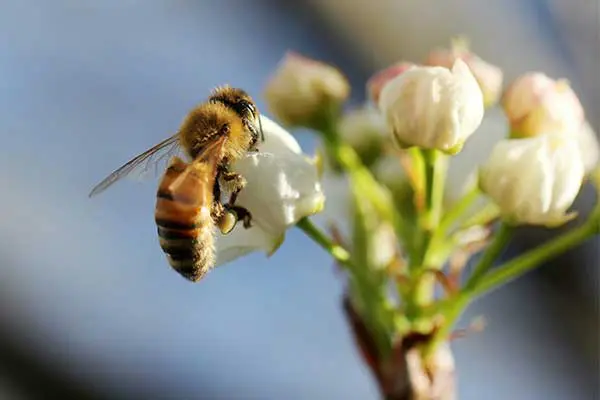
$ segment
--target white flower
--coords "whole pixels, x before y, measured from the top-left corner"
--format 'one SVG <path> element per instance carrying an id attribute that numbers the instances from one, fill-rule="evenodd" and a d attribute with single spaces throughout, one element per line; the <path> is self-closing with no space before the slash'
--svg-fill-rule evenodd
<path id="1" fill-rule="evenodd" d="M 384 140 L 387 139 L 387 129 L 384 118 L 376 108 L 369 106 L 366 106 L 346 112 L 340 119 L 338 125 L 338 131 L 341 139 L 355 150 L 361 158 L 364 164 L 369 166 L 380 156 Z"/>
<path id="2" fill-rule="evenodd" d="M 309 125 L 323 112 L 335 105 L 339 105 L 348 98 L 350 91 L 350 86 L 345 76 L 335 67 L 300 55 L 289 51 L 283 59 L 275 73 L 265 87 L 265 98 L 271 112 L 283 123 L 288 126 L 304 126 Z"/>
<path id="3" fill-rule="evenodd" d="M 246 230 L 240 221 L 230 234 L 219 236 L 216 243 L 217 255 L 216 265 L 220 265 L 254 251 L 263 251 L 269 256 L 280 246 L 284 239 L 286 230 L 296 224 L 301 218 L 315 214 L 323 209 L 325 199 L 321 187 L 315 162 L 303 154 L 297 141 L 284 129 L 267 117 L 261 116 L 262 127 L 265 134 L 265 142 L 259 145 L 259 153 L 251 153 L 234 165 L 233 170 L 241 174 L 247 181 L 246 187 L 240 192 L 236 204 L 246 208 L 251 212 L 253 226 Z"/>
<path id="4" fill-rule="evenodd" d="M 585 122 L 576 137 L 579 146 L 586 173 L 587 174 L 594 170 L 598 165 L 600 157 L 600 146 L 595 132 L 587 120 Z"/>
<path id="5" fill-rule="evenodd" d="M 559 133 L 574 134 L 580 130 L 585 118 L 583 108 L 577 96 L 569 85 L 567 81 L 563 79 L 555 80 L 540 72 L 532 72 L 523 75 L 514 81 L 507 90 L 502 99 L 502 105 L 509 120 L 513 137 L 532 137 L 540 134 Z"/>
<path id="6" fill-rule="evenodd" d="M 480 125 L 484 114 L 483 93 L 469 68 L 460 58 L 454 64 L 451 70 L 443 67 L 414 67 L 396 77 L 385 85 L 380 94 L 379 107 L 383 114 L 396 142 L 402 147 L 416 146 L 428 149 L 437 149 L 453 155 L 459 152 L 466 141 Z"/>
<path id="7" fill-rule="evenodd" d="M 548 134 L 526 139 L 506 139 L 496 144 L 486 164 L 480 168 L 480 187 L 498 206 L 503 216 L 513 223 L 520 224 L 540 225 L 548 227 L 559 226 L 572 218 L 575 214 L 566 214 L 579 192 L 584 176 L 584 168 L 577 142 L 571 137 L 559 134 Z"/>
<path id="8" fill-rule="evenodd" d="M 324 195 L 327 200 L 323 210 L 313 218 L 313 222 L 323 229 L 328 229 L 332 223 L 345 235 L 349 233 L 349 217 L 351 210 L 351 195 L 348 177 L 344 174 L 339 174 L 326 169 L 321 179 Z"/>
<path id="9" fill-rule="evenodd" d="M 388 223 L 380 223 L 368 238 L 368 245 L 370 249 L 369 254 L 371 258 L 369 262 L 372 267 L 379 270 L 387 268 L 390 264 L 399 254 L 398 247 L 398 240 L 392 225 Z"/>
<path id="10" fill-rule="evenodd" d="M 373 172 L 376 178 L 393 192 L 397 190 L 404 190 L 408 182 L 408 179 L 400 160 L 400 156 L 396 154 L 386 154 L 377 161 L 373 167 Z"/>

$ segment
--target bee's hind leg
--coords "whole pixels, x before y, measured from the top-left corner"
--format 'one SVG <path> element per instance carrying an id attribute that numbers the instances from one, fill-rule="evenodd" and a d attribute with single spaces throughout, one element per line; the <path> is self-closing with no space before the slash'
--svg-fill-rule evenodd
<path id="1" fill-rule="evenodd" d="M 244 228 L 249 229 L 252 225 L 252 216 L 249 210 L 243 207 L 235 205 L 239 193 L 243 190 L 246 185 L 246 181 L 244 177 L 234 172 L 228 171 L 223 171 L 221 174 L 221 178 L 230 186 L 231 190 L 229 201 L 225 205 L 225 209 L 236 214 L 238 220 L 242 220 Z"/>
<path id="2" fill-rule="evenodd" d="M 249 210 L 244 207 L 232 205 L 228 203 L 225 205 L 225 209 L 229 212 L 233 212 L 235 215 L 237 220 L 243 222 L 243 227 L 246 229 L 252 227 L 252 216 Z"/>

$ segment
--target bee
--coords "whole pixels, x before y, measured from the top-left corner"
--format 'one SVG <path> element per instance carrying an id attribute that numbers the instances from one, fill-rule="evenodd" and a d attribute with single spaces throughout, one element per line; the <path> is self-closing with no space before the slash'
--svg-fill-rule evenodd
<path id="1" fill-rule="evenodd" d="M 179 157 L 173 156 L 159 183 L 156 195 L 155 218 L 160 245 L 171 267 L 185 278 L 193 282 L 201 280 L 214 266 L 215 259 L 214 238 L 216 227 L 224 234 L 229 233 L 240 220 L 246 229 L 252 226 L 252 215 L 249 210 L 236 204 L 237 197 L 247 184 L 244 177 L 230 170 L 231 164 L 249 152 L 257 152 L 259 141 L 265 141 L 258 110 L 252 98 L 242 89 L 225 86 L 214 89 L 208 99 L 190 111 L 175 134 L 135 157 L 108 176 L 91 190 L 89 197 L 97 195 L 122 178 L 130 175 L 180 150 L 192 161 L 188 163 Z M 222 186 L 228 189 L 230 196 L 226 203 L 222 198 Z"/>

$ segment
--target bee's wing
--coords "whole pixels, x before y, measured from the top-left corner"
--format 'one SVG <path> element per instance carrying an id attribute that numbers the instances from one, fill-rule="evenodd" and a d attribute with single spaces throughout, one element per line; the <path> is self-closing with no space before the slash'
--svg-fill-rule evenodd
<path id="1" fill-rule="evenodd" d="M 195 159 L 188 165 L 183 173 L 169 185 L 169 191 L 173 193 L 177 192 L 177 188 L 183 183 L 187 174 L 192 173 L 201 174 L 200 178 L 209 190 L 212 196 L 212 188 L 214 184 L 219 164 L 223 158 L 223 153 L 227 138 L 226 136 L 221 136 L 205 145 Z"/>
<path id="2" fill-rule="evenodd" d="M 129 161 L 108 176 L 93 188 L 89 194 L 89 198 L 100 193 L 122 178 L 135 176 L 140 177 L 147 173 L 150 167 L 154 166 L 156 172 L 159 168 L 158 167 L 161 162 L 165 163 L 174 155 L 181 152 L 181 148 L 179 144 L 179 135 L 175 134 L 152 147 Z"/>

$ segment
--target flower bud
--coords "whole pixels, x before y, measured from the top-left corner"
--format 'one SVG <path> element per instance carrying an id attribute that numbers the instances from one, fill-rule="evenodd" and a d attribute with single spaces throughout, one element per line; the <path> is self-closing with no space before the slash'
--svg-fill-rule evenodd
<path id="1" fill-rule="evenodd" d="M 403 167 L 399 156 L 395 154 L 388 154 L 379 159 L 372 169 L 375 177 L 380 182 L 393 192 L 400 190 L 404 190 L 409 184 L 408 178 Z"/>
<path id="2" fill-rule="evenodd" d="M 266 86 L 265 93 L 266 101 L 270 110 L 285 126 L 313 126 L 316 121 L 332 109 L 338 108 L 348 97 L 350 93 L 350 85 L 344 75 L 334 67 L 318 61 L 310 59 L 293 52 L 289 52 L 280 63 L 279 67 Z"/>
<path id="3" fill-rule="evenodd" d="M 468 46 L 461 41 L 454 41 L 450 49 L 437 49 L 432 51 L 428 56 L 426 60 L 426 65 L 451 68 L 456 60 L 460 59 L 464 61 L 470 69 L 478 83 L 482 91 L 486 107 L 491 106 L 497 102 L 502 91 L 503 73 L 501 69 L 483 60 L 477 55 L 469 50 Z"/>
<path id="4" fill-rule="evenodd" d="M 345 113 L 341 118 L 338 124 L 338 132 L 341 139 L 352 147 L 358 154 L 365 165 L 369 166 L 381 155 L 383 143 L 386 138 L 387 128 L 382 115 L 377 109 L 369 107 L 363 107 Z"/>
<path id="5" fill-rule="evenodd" d="M 576 136 L 586 173 L 586 175 L 590 173 L 599 165 L 600 155 L 600 147 L 596 133 L 591 126 L 588 121 L 585 121 L 580 131 Z"/>
<path id="6" fill-rule="evenodd" d="M 414 198 L 415 192 L 410 180 L 402 164 L 400 155 L 391 153 L 393 154 L 387 154 L 380 158 L 372 167 L 373 173 L 377 180 L 385 186 L 392 194 L 397 209 L 405 216 L 411 216 L 415 214 L 415 205 Z"/>
<path id="7" fill-rule="evenodd" d="M 366 85 L 368 97 L 374 104 L 378 104 L 380 94 L 385 84 L 386 84 L 394 78 L 417 65 L 409 62 L 399 62 L 377 72 L 368 80 Z"/>
<path id="8" fill-rule="evenodd" d="M 467 65 L 460 58 L 450 70 L 443 67 L 415 67 L 398 76 L 384 86 L 379 99 L 379 107 L 385 117 L 388 128 L 397 144 L 401 147 L 417 146 L 428 149 L 437 149 L 450 154 L 456 154 L 461 150 L 465 142 L 481 124 L 484 112 L 483 95 L 479 86 Z"/>
<path id="9" fill-rule="evenodd" d="M 494 147 L 486 164 L 480 168 L 480 187 L 498 206 L 502 215 L 511 223 L 537 225 L 552 227 L 559 226 L 574 217 L 573 213 L 567 214 L 567 210 L 571 206 L 579 192 L 584 176 L 584 167 L 576 140 L 572 137 L 555 133 L 524 139 L 506 139 L 499 142 Z"/>
<path id="10" fill-rule="evenodd" d="M 584 121 L 584 113 L 583 108 L 577 96 L 571 88 L 565 79 L 553 80 L 543 73 L 533 72 L 521 76 L 510 85 L 502 99 L 502 105 L 510 122 L 512 137 L 529 137 L 553 132 L 564 133 L 575 133 L 579 131 Z"/>

